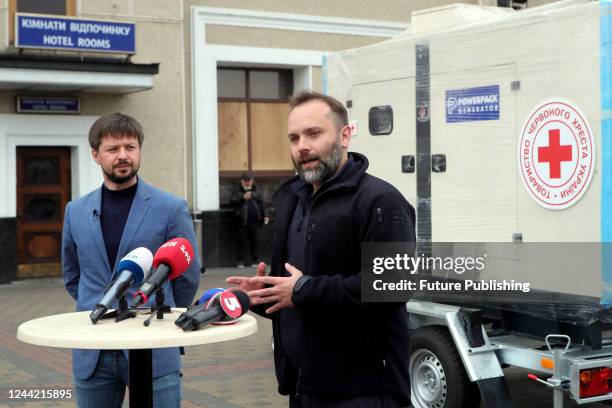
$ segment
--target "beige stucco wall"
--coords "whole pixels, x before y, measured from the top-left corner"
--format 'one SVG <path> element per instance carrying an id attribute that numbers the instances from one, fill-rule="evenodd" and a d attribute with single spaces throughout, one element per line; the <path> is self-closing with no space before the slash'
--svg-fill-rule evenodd
<path id="1" fill-rule="evenodd" d="M 323 84 L 322 75 L 323 71 L 322 68 L 318 67 L 313 67 L 312 70 L 313 79 L 312 80 L 312 87 L 314 91 L 321 92 L 323 91 Z"/>
<path id="2" fill-rule="evenodd" d="M 384 40 L 384 37 L 354 36 L 348 35 L 315 33 L 311 32 L 268 29 L 211 25 L 207 24 L 206 29 L 206 44 L 234 45 L 239 46 L 273 48 L 304 49 L 327 51 L 332 51 L 363 46 Z"/>
<path id="3" fill-rule="evenodd" d="M 160 63 L 159 75 L 155 76 L 153 90 L 120 96 L 108 96 L 92 94 L 83 95 L 83 114 L 98 115 L 119 111 L 132 115 L 142 123 L 145 133 L 141 173 L 144 180 L 165 190 L 185 198 L 190 198 L 187 193 L 185 157 L 188 153 L 185 147 L 185 114 L 183 82 L 183 52 L 182 41 L 183 35 L 182 2 L 175 0 L 144 0 L 118 1 L 81 0 L 80 16 L 91 18 L 123 19 L 133 21 L 137 24 L 136 40 L 137 53 L 131 60 L 136 63 Z"/>
<path id="4" fill-rule="evenodd" d="M 0 114 L 5 113 L 15 113 L 15 93 L 10 91 L 2 91 L 0 94 Z"/>
<path id="5" fill-rule="evenodd" d="M 458 2 L 446 0 L 386 0 L 375 2 L 368 0 L 312 0 L 306 1 L 284 0 L 192 0 L 185 2 L 194 5 L 212 7 L 246 9 L 262 11 L 298 14 L 319 15 L 334 17 L 373 20 L 400 21 L 408 22 L 412 11 L 427 8 Z M 478 4 L 478 0 L 462 0 L 461 3 Z"/>
<path id="6" fill-rule="evenodd" d="M 8 31 L 8 0 L 0 0 L 0 27 L 7 27 L 6 29 L 0 29 L 0 49 L 5 49 L 5 44 L 7 40 Z"/>

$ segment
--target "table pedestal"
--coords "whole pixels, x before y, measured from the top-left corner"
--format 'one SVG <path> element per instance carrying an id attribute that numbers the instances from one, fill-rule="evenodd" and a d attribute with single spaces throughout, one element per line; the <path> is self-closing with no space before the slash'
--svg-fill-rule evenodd
<path id="1" fill-rule="evenodd" d="M 153 406 L 152 361 L 152 349 L 133 349 L 129 351 L 129 406 L 132 408 L 150 408 Z"/>

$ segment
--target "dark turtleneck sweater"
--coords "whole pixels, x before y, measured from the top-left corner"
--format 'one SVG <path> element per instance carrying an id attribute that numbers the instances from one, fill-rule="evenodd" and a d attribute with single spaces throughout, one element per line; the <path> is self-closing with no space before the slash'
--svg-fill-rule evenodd
<path id="1" fill-rule="evenodd" d="M 102 232 L 108 259 L 112 271 L 114 268 L 122 236 L 136 191 L 138 184 L 121 190 L 110 190 L 104 185 L 102 186 L 101 221 Z"/>

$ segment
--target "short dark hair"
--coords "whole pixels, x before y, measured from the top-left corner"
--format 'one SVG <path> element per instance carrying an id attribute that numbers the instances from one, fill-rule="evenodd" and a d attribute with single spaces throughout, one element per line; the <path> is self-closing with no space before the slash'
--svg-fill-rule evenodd
<path id="1" fill-rule="evenodd" d="M 138 121 L 132 117 L 121 113 L 114 113 L 100 117 L 94 122 L 89 132 L 89 143 L 92 149 L 98 150 L 102 138 L 107 135 L 115 135 L 119 136 L 124 135 L 132 135 L 136 137 L 140 146 L 143 144 L 144 135 L 142 127 Z"/>
<path id="2" fill-rule="evenodd" d="M 321 101 L 328 105 L 333 116 L 333 120 L 338 131 L 343 127 L 348 125 L 348 114 L 346 109 L 341 102 L 334 98 L 333 97 L 316 92 L 310 91 L 303 91 L 293 96 L 289 102 L 289 110 L 290 112 L 297 107 L 316 100 Z"/>

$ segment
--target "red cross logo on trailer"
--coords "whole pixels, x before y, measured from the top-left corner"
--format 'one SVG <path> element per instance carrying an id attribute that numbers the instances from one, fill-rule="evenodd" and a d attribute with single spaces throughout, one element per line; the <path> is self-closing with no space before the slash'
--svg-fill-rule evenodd
<path id="1" fill-rule="evenodd" d="M 589 123 L 583 112 L 572 102 L 561 99 L 552 99 L 543 102 L 530 112 L 522 128 L 518 146 L 518 161 L 521 178 L 529 194 L 539 204 L 548 209 L 564 209 L 576 203 L 586 191 L 592 178 L 595 161 L 594 137 Z"/>
<path id="2" fill-rule="evenodd" d="M 541 163 L 546 161 L 549 165 L 549 178 L 553 179 L 557 179 L 561 178 L 561 162 L 572 161 L 572 145 L 560 145 L 560 129 L 551 129 L 548 131 L 549 137 L 549 145 L 545 147 L 538 147 L 538 160 Z"/>

